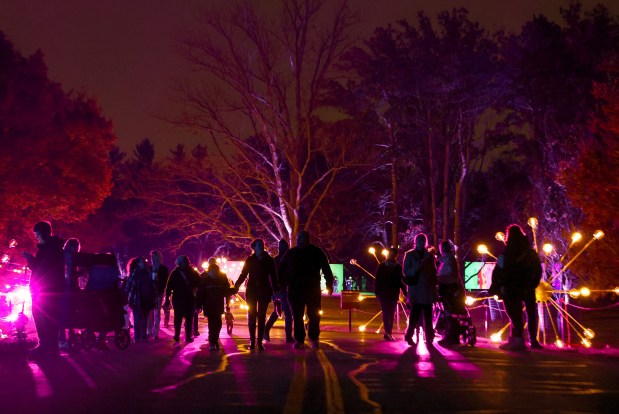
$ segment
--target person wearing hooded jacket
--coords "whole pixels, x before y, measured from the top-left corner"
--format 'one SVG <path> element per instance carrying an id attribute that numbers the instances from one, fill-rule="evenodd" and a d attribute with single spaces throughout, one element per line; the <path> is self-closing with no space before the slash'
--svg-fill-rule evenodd
<path id="1" fill-rule="evenodd" d="M 42 221 L 35 224 L 33 231 L 38 242 L 37 246 L 38 250 L 36 256 L 26 252 L 22 253 L 32 273 L 30 280 L 30 290 L 32 298 L 32 314 L 39 339 L 39 345 L 29 354 L 33 358 L 59 355 L 58 337 L 60 328 L 61 304 L 65 287 L 64 264 L 64 241 L 58 237 L 52 235 L 52 228 L 50 222 Z"/>
<path id="2" fill-rule="evenodd" d="M 196 300 L 195 296 L 200 282 L 200 276 L 196 270 L 190 266 L 189 257 L 182 255 L 177 258 L 176 262 L 177 266 L 170 275 L 166 289 L 164 306 L 169 306 L 171 294 L 172 296 L 172 304 L 174 311 L 174 341 L 179 343 L 182 321 L 185 320 L 185 324 L 186 342 L 193 342 L 192 329 L 192 325 Z"/>

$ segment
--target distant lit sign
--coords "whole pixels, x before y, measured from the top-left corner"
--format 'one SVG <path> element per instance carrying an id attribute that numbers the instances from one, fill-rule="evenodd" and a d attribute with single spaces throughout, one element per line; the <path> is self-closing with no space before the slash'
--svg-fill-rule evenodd
<path id="1" fill-rule="evenodd" d="M 341 309 L 345 310 L 350 309 L 360 309 L 359 291 L 355 291 L 343 290 L 341 293 Z"/>

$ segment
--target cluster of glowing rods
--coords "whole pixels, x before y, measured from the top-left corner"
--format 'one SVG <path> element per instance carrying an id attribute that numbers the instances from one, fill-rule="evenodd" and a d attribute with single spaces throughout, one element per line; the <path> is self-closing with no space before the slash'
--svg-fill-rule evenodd
<path id="1" fill-rule="evenodd" d="M 549 304 L 553 306 L 556 310 L 581 339 L 581 343 L 587 348 L 591 346 L 591 341 L 596 334 L 592 330 L 583 326 L 551 297 L 553 293 L 563 294 L 567 294 L 572 298 L 587 297 L 594 292 L 612 292 L 619 295 L 619 286 L 613 289 L 599 290 L 592 290 L 586 287 L 578 289 L 562 290 L 553 290 L 551 284 L 568 269 L 571 264 L 596 240 L 601 240 L 604 236 L 603 230 L 597 230 L 589 241 L 562 267 L 560 271 L 552 275 L 548 281 L 542 281 L 536 290 L 536 298 L 548 312 L 550 322 L 552 326 L 555 337 L 555 346 L 562 349 L 565 345 L 560 338 L 552 317 Z M 566 251 L 559 260 L 559 263 L 563 263 L 570 248 L 577 243 L 582 240 L 582 233 L 576 232 L 571 235 L 571 240 Z M 528 225 L 531 227 L 534 239 L 534 245 L 537 252 L 537 236 L 536 231 L 538 224 L 537 219 L 532 217 L 528 221 Z M 492 342 L 500 342 L 503 334 L 509 326 L 509 323 L 496 333 L 491 335 Z M 555 248 L 549 242 L 542 245 L 542 250 L 547 257 L 553 253 Z M 490 256 L 497 259 L 488 249 L 486 245 L 480 244 L 477 248 L 478 253 Z M 466 297 L 467 305 L 470 306 L 476 301 L 489 298 L 476 298 Z M 499 232 L 494 236 L 498 241 L 505 242 L 506 238 L 504 233 Z"/>
<path id="2" fill-rule="evenodd" d="M 562 290 L 553 290 L 550 285 L 555 280 L 595 241 L 603 238 L 605 233 L 601 230 L 597 230 L 590 241 L 583 246 L 562 268 L 559 272 L 553 275 L 549 281 L 541 282 L 536 291 L 537 299 L 546 309 L 550 316 L 550 304 L 567 322 L 580 338 L 584 347 L 591 347 L 591 341 L 595 336 L 594 331 L 583 326 L 555 301 L 552 297 L 551 293 L 566 294 L 573 298 L 587 297 L 592 293 L 612 292 L 619 295 L 619 288 L 600 290 L 593 290 L 586 287 L 566 291 Z M 472 307 L 476 302 L 491 299 L 499 300 L 498 296 L 478 297 L 467 296 L 465 300 L 466 306 Z M 560 338 L 552 317 L 549 317 L 555 336 L 555 345 L 558 349 L 566 346 Z M 527 221 L 533 232 L 535 249 L 537 250 L 537 238 L 536 231 L 538 224 L 537 219 L 532 217 Z M 510 324 L 508 323 L 497 332 L 491 335 L 491 341 L 499 342 Z M 488 249 L 486 245 L 480 244 L 477 249 L 478 253 L 498 259 Z M 582 239 L 581 233 L 576 232 L 572 234 L 568 250 Z M 554 247 L 549 243 L 545 243 L 541 248 L 547 257 L 554 252 Z M 378 311 L 369 321 L 359 326 L 359 330 L 363 332 L 382 312 Z M 376 277 L 360 265 L 356 259 L 351 259 L 350 264 L 358 267 L 372 278 Z M 495 238 L 504 243 L 506 239 L 504 232 L 497 232 Z M 374 256 L 380 264 L 375 247 L 369 247 L 368 252 Z M 401 299 L 398 304 L 406 314 L 404 304 Z M 567 255 L 568 251 L 558 260 L 562 264 Z M 381 253 L 385 258 L 388 254 L 388 249 L 383 249 Z M 375 332 L 380 334 L 381 324 Z M 359 294 L 359 301 L 363 300 L 363 296 Z"/>

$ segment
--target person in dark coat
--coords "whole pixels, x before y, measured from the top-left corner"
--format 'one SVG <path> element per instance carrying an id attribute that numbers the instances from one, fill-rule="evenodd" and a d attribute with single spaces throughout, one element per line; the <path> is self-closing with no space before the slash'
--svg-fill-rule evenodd
<path id="1" fill-rule="evenodd" d="M 39 345 L 29 353 L 34 358 L 59 355 L 59 343 L 58 343 L 63 295 L 65 287 L 65 277 L 64 273 L 65 267 L 63 247 L 65 242 L 57 236 L 52 236 L 52 228 L 50 222 L 42 221 L 35 224 L 33 231 L 38 242 L 37 246 L 38 250 L 36 256 L 26 252 L 22 253 L 27 262 L 27 266 L 31 269 L 30 288 L 32 300 L 32 314 L 39 339 Z"/>
<path id="2" fill-rule="evenodd" d="M 208 333 L 209 348 L 211 351 L 220 349 L 219 342 L 219 338 L 222 325 L 222 315 L 225 310 L 225 306 L 229 305 L 230 296 L 236 293 L 236 290 L 230 286 L 227 276 L 220 269 L 214 259 L 209 259 L 209 265 L 206 271 L 201 274 L 200 286 L 198 290 L 197 299 L 198 306 L 202 308 L 204 315 L 208 320 L 208 324 L 209 334 Z"/>
<path id="3" fill-rule="evenodd" d="M 155 340 L 159 339 L 159 335 L 161 319 L 161 311 L 163 303 L 167 284 L 169 276 L 169 270 L 163 263 L 163 258 L 161 252 L 157 251 L 151 251 L 151 260 L 152 266 L 150 270 L 152 278 L 155 284 L 156 291 L 155 306 L 153 310 L 149 315 L 147 327 L 147 337 L 152 335 Z"/>
<path id="4" fill-rule="evenodd" d="M 523 337 L 524 324 L 522 312 L 522 303 L 525 303 L 531 347 L 535 349 L 542 348 L 537 339 L 538 317 L 535 289 L 539 283 L 542 272 L 541 262 L 537 253 L 531 246 L 522 228 L 515 224 L 511 224 L 506 231 L 506 246 L 503 254 L 499 256 L 494 272 L 502 272 L 500 291 L 506 310 L 511 322 L 511 334 L 508 342 L 499 347 L 504 350 L 519 351 L 526 349 Z M 493 281 L 495 276 L 493 271 Z"/>
<path id="5" fill-rule="evenodd" d="M 310 234 L 306 231 L 301 231 L 297 236 L 297 245 L 286 253 L 280 265 L 281 279 L 287 287 L 287 292 L 293 315 L 295 349 L 303 349 L 306 335 L 303 317 L 307 307 L 308 325 L 308 330 L 307 334 L 314 348 L 319 348 L 321 297 L 321 271 L 324 276 L 328 293 L 332 295 L 334 278 L 327 256 L 322 249 L 311 243 Z"/>
<path id="6" fill-rule="evenodd" d="M 172 304 L 174 311 L 174 328 L 175 330 L 174 341 L 179 343 L 180 339 L 181 326 L 184 318 L 185 326 L 186 342 L 193 342 L 192 331 L 192 325 L 196 301 L 196 294 L 200 281 L 200 276 L 196 270 L 191 267 L 190 262 L 187 256 L 182 255 L 177 258 L 176 262 L 177 266 L 170 275 L 166 289 L 164 306 L 169 306 L 170 298 L 172 294 Z"/>
<path id="7" fill-rule="evenodd" d="M 445 337 L 438 343 L 442 346 L 449 346 L 459 344 L 459 330 L 460 322 L 452 315 L 457 314 L 465 314 L 466 310 L 464 306 L 465 298 L 464 287 L 459 275 L 457 262 L 450 242 L 446 240 L 441 243 L 440 248 L 441 255 L 439 259 L 438 278 L 438 290 L 444 304 L 447 323 Z"/>
<path id="8" fill-rule="evenodd" d="M 128 298 L 128 302 L 133 314 L 134 324 L 134 342 L 148 342 L 147 331 L 147 327 L 148 317 L 154 308 L 156 296 L 156 289 L 154 281 L 152 280 L 150 272 L 146 265 L 146 260 L 141 256 L 132 260 L 130 267 L 131 271 L 124 288 Z"/>
<path id="9" fill-rule="evenodd" d="M 235 284 L 237 291 L 244 281 L 247 280 L 246 291 L 246 300 L 248 308 L 248 326 L 250 338 L 249 349 L 254 349 L 257 344 L 259 350 L 264 350 L 263 340 L 264 334 L 266 315 L 268 306 L 274 293 L 278 291 L 277 277 L 274 259 L 265 251 L 263 239 L 255 239 L 250 245 L 254 253 L 246 259 L 244 266 Z M 256 323 L 258 329 L 256 342 Z"/>
<path id="10" fill-rule="evenodd" d="M 403 281 L 403 273 L 401 265 L 396 261 L 398 252 L 397 247 L 390 247 L 386 260 L 379 265 L 376 272 L 375 286 L 374 291 L 381 307 L 384 330 L 384 339 L 388 341 L 395 341 L 392 335 L 394 320 L 394 316 L 399 298 L 400 290 L 406 295 L 406 287 Z"/>
<path id="11" fill-rule="evenodd" d="M 76 304 L 75 293 L 80 291 L 79 279 L 81 274 L 84 273 L 84 269 L 77 266 L 73 260 L 73 255 L 80 251 L 80 243 L 78 239 L 72 237 L 66 241 L 63 248 L 65 261 L 65 292 L 62 307 L 62 313 L 59 337 L 59 346 L 61 350 L 69 350 L 69 343 L 67 340 L 67 332 L 65 328 L 69 328 L 69 335 L 73 335 L 71 327 L 71 313 Z"/>
<path id="12" fill-rule="evenodd" d="M 432 346 L 434 338 L 434 330 L 432 320 L 432 305 L 438 300 L 437 287 L 437 277 L 435 256 L 427 250 L 427 235 L 420 233 L 415 238 L 415 248 L 407 252 L 404 259 L 403 272 L 405 277 L 404 281 L 408 286 L 408 301 L 411 307 L 407 329 L 405 335 L 405 339 L 409 345 L 414 346 L 415 344 L 412 338 L 414 330 L 421 314 L 424 319 L 423 327 L 427 346 Z"/>
<path id="13" fill-rule="evenodd" d="M 283 312 L 284 318 L 284 322 L 286 342 L 289 343 L 293 343 L 294 339 L 292 333 L 292 313 L 289 302 L 287 292 L 287 288 L 279 277 L 279 269 L 278 272 L 279 295 L 274 295 L 274 309 L 266 323 L 265 328 L 265 338 L 268 342 L 270 339 L 270 330 L 274 324 Z M 274 258 L 276 268 L 278 269 L 285 254 L 289 249 L 289 243 L 284 239 L 280 239 L 278 247 L 278 254 Z"/>

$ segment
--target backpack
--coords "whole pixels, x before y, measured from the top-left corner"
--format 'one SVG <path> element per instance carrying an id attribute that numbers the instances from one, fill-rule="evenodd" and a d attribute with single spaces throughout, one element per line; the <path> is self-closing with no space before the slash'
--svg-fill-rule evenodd
<path id="1" fill-rule="evenodd" d="M 541 262 L 537 253 L 534 249 L 529 249 L 518 258 L 516 262 L 512 264 L 506 272 L 507 274 L 508 285 L 512 287 L 526 289 L 534 289 L 539 285 L 542 274 Z"/>

